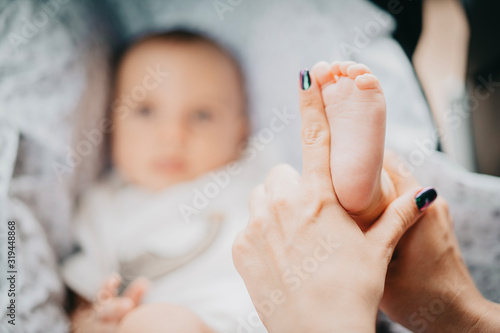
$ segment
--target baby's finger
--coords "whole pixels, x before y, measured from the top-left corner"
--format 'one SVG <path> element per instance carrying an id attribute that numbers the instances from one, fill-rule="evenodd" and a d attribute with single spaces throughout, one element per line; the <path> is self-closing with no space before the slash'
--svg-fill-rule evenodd
<path id="1" fill-rule="evenodd" d="M 144 277 L 141 277 L 137 278 L 132 282 L 130 284 L 125 290 L 122 295 L 122 297 L 126 297 L 132 299 L 133 303 L 134 301 L 135 306 L 139 305 L 141 300 L 143 296 L 147 291 L 150 285 L 150 281 L 146 278 Z"/>
<path id="2" fill-rule="evenodd" d="M 300 80 L 299 98 L 302 123 L 302 137 L 303 159 L 303 176 L 306 180 L 314 182 L 317 185 L 328 187 L 329 191 L 333 192 L 333 188 L 330 171 L 330 131 L 319 86 L 317 81 L 314 76 L 310 74 L 308 70 L 301 71 Z"/>
<path id="3" fill-rule="evenodd" d="M 97 318 L 105 322 L 116 321 L 120 321 L 129 311 L 135 307 L 135 303 L 131 298 L 125 297 L 115 297 L 104 304 L 98 309 L 96 309 L 97 314 Z"/>
<path id="4" fill-rule="evenodd" d="M 104 301 L 111 298 L 116 297 L 118 293 L 118 289 L 121 283 L 121 278 L 119 274 L 115 273 L 113 274 L 107 278 L 102 287 L 99 291 L 97 296 L 97 300 L 100 301 Z"/>

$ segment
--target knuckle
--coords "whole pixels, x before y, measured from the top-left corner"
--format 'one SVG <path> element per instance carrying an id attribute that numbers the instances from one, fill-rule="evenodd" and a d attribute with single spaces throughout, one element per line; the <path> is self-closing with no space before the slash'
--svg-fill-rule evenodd
<path id="1" fill-rule="evenodd" d="M 261 234 L 264 232 L 266 224 L 266 220 L 263 216 L 257 215 L 255 215 L 250 218 L 247 228 L 247 231 L 252 234 Z"/>
<path id="2" fill-rule="evenodd" d="M 248 242 L 246 238 L 246 235 L 244 231 L 241 231 L 237 236 L 234 241 L 232 247 L 232 255 L 236 265 L 237 260 L 239 262 L 242 257 L 247 253 L 248 246 Z"/>
<path id="3" fill-rule="evenodd" d="M 320 105 L 320 104 L 315 96 L 305 95 L 302 100 L 301 105 L 302 110 L 308 111 L 308 109 L 313 108 L 311 109 L 316 109 L 321 106 Z"/>
<path id="4" fill-rule="evenodd" d="M 310 186 L 309 192 L 309 196 L 313 197 L 316 202 L 324 206 L 333 204 L 335 201 L 334 195 L 332 192 L 328 191 L 325 183 L 322 183 L 318 184 L 314 184 Z"/>
<path id="5" fill-rule="evenodd" d="M 304 144 L 309 145 L 316 145 L 325 144 L 323 145 L 329 144 L 330 135 L 325 125 L 321 124 L 318 121 L 313 123 L 309 124 L 302 129 L 302 137 Z"/>
<path id="6" fill-rule="evenodd" d="M 402 222 L 403 223 L 397 223 L 396 225 L 401 228 L 403 229 L 411 222 L 412 218 L 412 213 L 408 210 L 401 207 L 398 206 L 393 208 L 393 213 L 398 220 Z"/>
<path id="7" fill-rule="evenodd" d="M 314 218 L 320 215 L 324 208 L 330 206 L 334 205 L 334 200 L 333 195 L 322 190 L 318 188 L 314 187 L 308 191 L 304 194 L 304 198 L 308 203 L 307 208 L 305 211 L 307 215 Z"/>
<path id="8" fill-rule="evenodd" d="M 287 209 L 290 205 L 290 200 L 287 195 L 279 194 L 275 194 L 271 197 L 270 204 L 270 208 L 274 210 L 274 211 Z"/>
<path id="9" fill-rule="evenodd" d="M 318 209 L 318 210 L 322 210 L 324 207 L 329 206 L 333 204 L 333 197 L 322 192 L 318 195 L 316 199 L 316 205 Z"/>

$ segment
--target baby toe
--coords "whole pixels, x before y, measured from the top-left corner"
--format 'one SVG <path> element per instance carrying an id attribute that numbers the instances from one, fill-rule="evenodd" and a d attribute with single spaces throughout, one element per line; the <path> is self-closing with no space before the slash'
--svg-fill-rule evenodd
<path id="1" fill-rule="evenodd" d="M 381 89 L 381 87 L 378 79 L 375 75 L 366 73 L 367 74 L 360 75 L 355 78 L 355 83 L 358 88 L 358 89 L 362 90 L 371 89 Z"/>
<path id="2" fill-rule="evenodd" d="M 340 76 L 342 75 L 340 70 L 340 66 L 341 62 L 339 61 L 334 61 L 330 66 L 330 71 L 331 71 L 333 76 Z"/>
<path id="3" fill-rule="evenodd" d="M 366 65 L 357 63 L 352 65 L 347 68 L 347 74 L 351 79 L 355 79 L 358 76 L 365 74 L 371 74 L 371 72 L 369 68 Z"/>
<path id="4" fill-rule="evenodd" d="M 351 66 L 357 63 L 353 62 L 354 61 L 345 61 L 340 63 L 340 67 L 341 75 L 346 76 L 347 76 L 347 69 Z"/>
<path id="5" fill-rule="evenodd" d="M 334 81 L 334 78 L 330 69 L 330 65 L 326 62 L 322 61 L 317 63 L 311 68 L 311 72 L 314 76 L 319 84 L 321 86 L 325 85 Z"/>

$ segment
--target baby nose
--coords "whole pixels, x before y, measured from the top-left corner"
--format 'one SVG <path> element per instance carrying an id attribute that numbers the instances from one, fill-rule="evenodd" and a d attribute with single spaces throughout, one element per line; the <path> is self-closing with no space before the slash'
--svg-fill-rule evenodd
<path id="1" fill-rule="evenodd" d="M 187 137 L 187 129 L 181 123 L 175 122 L 169 123 L 159 127 L 157 135 L 158 139 L 158 143 L 163 146 L 180 147 L 184 146 L 186 142 Z"/>

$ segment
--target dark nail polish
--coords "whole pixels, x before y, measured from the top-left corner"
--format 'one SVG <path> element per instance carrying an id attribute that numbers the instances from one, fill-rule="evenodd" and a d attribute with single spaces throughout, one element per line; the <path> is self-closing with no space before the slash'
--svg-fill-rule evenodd
<path id="1" fill-rule="evenodd" d="M 306 90 L 310 88 L 311 84 L 311 81 L 309 71 L 308 69 L 305 69 L 300 72 L 301 86 L 302 90 Z"/>
<path id="2" fill-rule="evenodd" d="M 437 197 L 437 191 L 432 187 L 426 187 L 418 192 L 415 196 L 415 201 L 418 208 L 420 212 L 422 212 L 426 210 Z"/>

